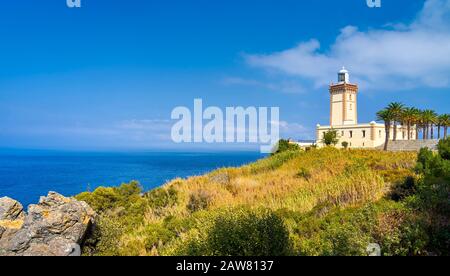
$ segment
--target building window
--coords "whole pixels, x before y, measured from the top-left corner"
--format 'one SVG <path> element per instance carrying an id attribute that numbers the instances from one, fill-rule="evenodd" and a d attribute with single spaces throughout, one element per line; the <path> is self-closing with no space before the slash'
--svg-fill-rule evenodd
<path id="1" fill-rule="evenodd" d="M 380 129 L 379 134 L 379 138 L 382 138 L 382 131 Z"/>
<path id="2" fill-rule="evenodd" d="M 349 98 L 350 102 L 352 99 L 352 95 L 350 93 Z"/>
<path id="3" fill-rule="evenodd" d="M 349 134 L 350 136 L 348 137 L 352 138 L 353 136 L 353 131 L 350 131 Z"/>
<path id="4" fill-rule="evenodd" d="M 341 136 L 344 136 L 345 134 L 345 132 L 343 130 L 341 133 Z"/>
<path id="5" fill-rule="evenodd" d="M 352 104 L 350 104 L 350 110 L 352 110 Z"/>
<path id="6" fill-rule="evenodd" d="M 363 135 L 363 138 L 366 138 L 366 131 L 364 130 L 362 131 Z"/>
<path id="7" fill-rule="evenodd" d="M 365 143 L 363 143 L 363 147 L 365 147 Z"/>

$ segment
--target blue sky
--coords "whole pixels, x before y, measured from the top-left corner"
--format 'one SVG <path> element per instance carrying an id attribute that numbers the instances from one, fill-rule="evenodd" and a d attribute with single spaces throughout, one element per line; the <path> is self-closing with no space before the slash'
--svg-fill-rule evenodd
<path id="1" fill-rule="evenodd" d="M 329 117 L 328 83 L 336 80 L 336 73 L 343 64 L 351 71 L 353 81 L 360 84 L 359 120 L 368 122 L 374 119 L 375 112 L 393 100 L 422 108 L 432 108 L 441 113 L 448 112 L 450 81 L 450 0 L 383 0 L 380 9 L 369 9 L 364 0 L 319 1 L 315 0 L 214 0 L 164 0 L 83 0 L 81 9 L 68 9 L 64 0 L 23 0 L 3 2 L 0 11 L 0 148 L 9 148 L 110 150 L 115 149 L 154 149 L 217 148 L 216 145 L 174 145 L 170 140 L 170 115 L 173 108 L 180 105 L 192 107 L 194 98 L 201 98 L 207 106 L 280 106 L 283 136 L 298 139 L 314 139 L 314 128 L 317 123 L 326 124 Z"/>

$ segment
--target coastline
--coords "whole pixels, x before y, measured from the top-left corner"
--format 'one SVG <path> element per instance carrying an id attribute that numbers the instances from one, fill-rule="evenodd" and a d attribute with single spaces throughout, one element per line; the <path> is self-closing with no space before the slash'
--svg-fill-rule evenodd
<path id="1" fill-rule="evenodd" d="M 255 152 L 153 152 L 149 151 L 97 152 L 56 151 L 40 150 L 9 150 L 8 153 L 0 150 L 0 196 L 8 196 L 16 199 L 26 205 L 37 202 L 40 196 L 46 195 L 48 191 L 55 191 L 66 196 L 74 196 L 82 192 L 89 191 L 101 186 L 115 186 L 135 180 L 140 182 L 145 191 L 149 191 L 175 179 L 205 174 L 223 167 L 240 166 L 257 160 L 265 156 Z"/>

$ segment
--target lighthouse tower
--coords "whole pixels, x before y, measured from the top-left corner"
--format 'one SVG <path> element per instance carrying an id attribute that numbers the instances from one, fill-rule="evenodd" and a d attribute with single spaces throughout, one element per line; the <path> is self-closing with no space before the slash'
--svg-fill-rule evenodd
<path id="1" fill-rule="evenodd" d="M 357 101 L 358 85 L 350 83 L 350 76 L 348 71 L 343 67 L 338 73 L 338 84 L 331 84 L 329 89 L 330 95 L 330 123 L 331 127 L 337 126 L 350 125 L 358 125 L 357 108 Z"/>

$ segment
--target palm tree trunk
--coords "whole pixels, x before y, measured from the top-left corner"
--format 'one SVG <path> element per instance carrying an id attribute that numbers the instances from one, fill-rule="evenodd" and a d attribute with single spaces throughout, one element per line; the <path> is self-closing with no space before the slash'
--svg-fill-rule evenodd
<path id="1" fill-rule="evenodd" d="M 415 129 L 416 133 L 415 140 L 419 140 L 420 139 L 419 136 L 419 128 L 417 124 L 416 126 L 416 131 Z"/>
<path id="2" fill-rule="evenodd" d="M 423 130 L 422 137 L 423 135 L 423 140 L 426 140 L 427 139 L 426 135 L 427 131 L 426 126 L 423 126 Z"/>
<path id="3" fill-rule="evenodd" d="M 446 125 L 444 128 L 444 139 L 448 138 L 447 137 L 447 131 L 448 127 Z"/>
<path id="4" fill-rule="evenodd" d="M 390 130 L 391 124 L 390 122 L 386 122 L 385 125 L 385 132 L 386 130 L 385 140 L 384 151 L 387 151 L 388 149 L 388 145 L 390 138 Z"/>
<path id="5" fill-rule="evenodd" d="M 393 133 L 394 137 L 393 140 L 396 141 L 397 139 L 397 124 L 394 120 L 394 135 Z"/>
<path id="6" fill-rule="evenodd" d="M 407 138 L 409 140 L 411 140 L 411 135 L 410 131 L 411 129 L 411 125 L 409 121 L 407 124 L 407 133 L 408 131 Z"/>
<path id="7" fill-rule="evenodd" d="M 438 138 L 440 141 L 441 135 L 441 125 L 439 125 L 437 126 L 438 134 Z"/>
<path id="8" fill-rule="evenodd" d="M 432 141 L 434 138 L 434 126 L 435 125 L 431 124 L 430 128 L 431 136 Z"/>

